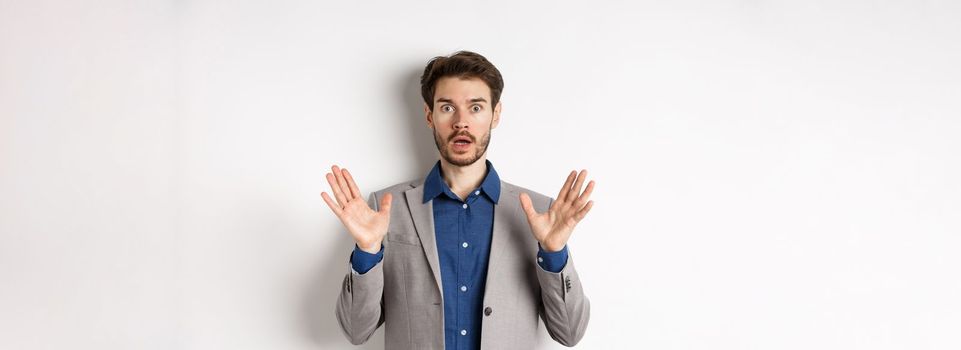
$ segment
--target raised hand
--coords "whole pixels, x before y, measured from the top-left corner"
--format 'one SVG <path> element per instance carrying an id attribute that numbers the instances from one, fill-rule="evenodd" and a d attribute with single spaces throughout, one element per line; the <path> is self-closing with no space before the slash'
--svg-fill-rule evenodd
<path id="1" fill-rule="evenodd" d="M 348 230 L 355 240 L 359 248 L 370 253 L 376 253 L 380 250 L 382 241 L 388 230 L 392 196 L 389 192 L 382 197 L 378 211 L 372 210 L 362 196 L 350 173 L 345 169 L 340 169 L 334 164 L 331 173 L 327 173 L 326 178 L 336 199 L 336 204 L 326 192 L 322 192 L 321 196 L 334 213 Z"/>
<path id="2" fill-rule="evenodd" d="M 581 188 L 587 174 L 587 170 L 582 170 L 578 176 L 577 171 L 572 171 L 561 189 L 556 199 L 546 213 L 537 213 L 533 207 L 530 197 L 525 193 L 520 193 L 520 201 L 527 218 L 533 234 L 544 250 L 551 252 L 559 251 L 563 249 L 571 235 L 576 224 L 582 220 L 591 209 L 593 201 L 589 199 L 594 187 L 595 181 L 590 181 L 582 193 Z"/>

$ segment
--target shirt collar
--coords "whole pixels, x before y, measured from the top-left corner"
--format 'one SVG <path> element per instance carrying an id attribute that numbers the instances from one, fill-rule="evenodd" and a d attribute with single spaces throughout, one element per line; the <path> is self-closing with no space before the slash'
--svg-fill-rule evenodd
<path id="1" fill-rule="evenodd" d="M 424 189 L 423 202 L 426 202 L 443 193 L 447 193 L 454 198 L 457 198 L 450 190 L 447 184 L 443 180 L 441 173 L 440 161 L 438 161 L 431 170 L 427 176 L 424 183 Z M 500 180 L 498 175 L 492 164 L 489 160 L 485 160 L 487 168 L 487 173 L 480 186 L 481 191 L 491 199 L 495 204 L 498 202 L 500 191 Z"/>

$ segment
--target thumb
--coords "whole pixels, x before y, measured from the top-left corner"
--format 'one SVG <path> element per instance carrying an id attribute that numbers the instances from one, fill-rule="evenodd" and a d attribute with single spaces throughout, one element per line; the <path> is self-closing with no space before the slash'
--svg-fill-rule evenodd
<path id="1" fill-rule="evenodd" d="M 385 212 L 389 213 L 391 208 L 392 202 L 392 195 L 391 193 L 387 193 L 382 197 L 380 205 L 380 209 L 379 212 Z"/>
<path id="2" fill-rule="evenodd" d="M 519 195 L 522 208 L 529 219 L 533 217 L 537 214 L 533 207 L 531 200 L 527 193 L 522 193 Z"/>

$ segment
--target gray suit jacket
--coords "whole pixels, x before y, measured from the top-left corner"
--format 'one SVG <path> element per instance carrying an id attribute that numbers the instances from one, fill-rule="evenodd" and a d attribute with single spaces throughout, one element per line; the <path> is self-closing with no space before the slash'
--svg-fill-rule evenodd
<path id="1" fill-rule="evenodd" d="M 438 252 L 435 239 L 432 200 L 422 204 L 424 179 L 395 185 L 371 194 L 368 204 L 377 209 L 380 197 L 389 192 L 393 194 L 390 224 L 385 244 L 384 259 L 365 274 L 357 274 L 348 267 L 336 307 L 336 316 L 343 331 L 352 344 L 365 343 L 381 324 L 385 324 L 385 343 L 387 349 L 444 349 L 444 312 Z M 481 346 L 485 349 L 529 349 L 535 346 L 540 317 L 553 339 L 566 346 L 574 346 L 583 336 L 589 320 L 589 302 L 583 291 L 571 255 L 562 271 L 555 274 L 542 269 L 535 261 L 538 247 L 519 202 L 520 192 L 528 193 L 537 212 L 545 212 L 554 199 L 502 181 L 499 201 L 495 208 L 489 265 L 483 304 L 485 308 L 482 324 Z"/>

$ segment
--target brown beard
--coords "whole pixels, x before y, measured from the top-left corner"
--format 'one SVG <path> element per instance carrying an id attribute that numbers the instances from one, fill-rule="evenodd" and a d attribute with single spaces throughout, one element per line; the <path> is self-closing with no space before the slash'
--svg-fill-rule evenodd
<path id="1" fill-rule="evenodd" d="M 450 156 L 449 141 L 454 139 L 457 135 L 461 135 L 464 133 L 455 133 L 450 136 L 447 142 L 442 141 L 440 136 L 436 129 L 434 129 L 434 137 L 435 143 L 442 157 L 449 163 L 456 166 L 467 166 L 475 163 L 485 154 L 490 141 L 491 129 L 489 128 L 487 132 L 482 136 L 479 143 L 475 142 L 477 151 L 475 153 L 474 157 L 464 160 L 455 160 Z"/>

